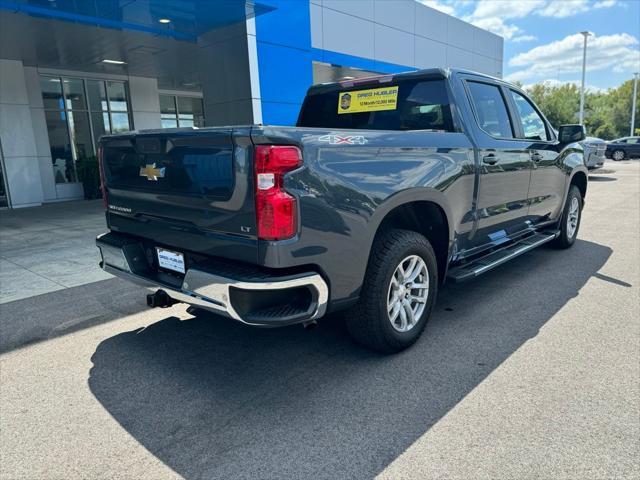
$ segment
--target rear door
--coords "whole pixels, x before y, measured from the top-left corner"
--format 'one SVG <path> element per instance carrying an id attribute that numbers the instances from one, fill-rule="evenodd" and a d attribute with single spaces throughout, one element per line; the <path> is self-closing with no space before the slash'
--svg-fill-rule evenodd
<path id="1" fill-rule="evenodd" d="M 489 80 L 466 77 L 465 85 L 475 119 L 469 126 L 473 129 L 477 144 L 479 157 L 479 182 L 476 212 L 477 218 L 477 227 L 469 246 L 473 249 L 502 243 L 514 235 L 528 228 L 527 218 L 528 208 L 528 194 L 531 170 L 531 158 L 526 146 L 516 138 L 517 132 L 514 119 L 510 111 L 503 86 Z"/>

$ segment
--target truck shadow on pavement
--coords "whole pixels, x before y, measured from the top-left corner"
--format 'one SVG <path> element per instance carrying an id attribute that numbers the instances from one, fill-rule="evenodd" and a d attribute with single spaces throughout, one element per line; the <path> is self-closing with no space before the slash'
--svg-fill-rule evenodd
<path id="1" fill-rule="evenodd" d="M 139 312 L 148 308 L 146 304 L 146 290 L 114 278 L 59 290 L 6 303 L 0 304 L 0 354 L 34 343 L 55 338 Z"/>
<path id="2" fill-rule="evenodd" d="M 531 337 L 568 302 L 579 294 L 581 288 L 608 261 L 611 248 L 580 240 L 568 252 L 541 248 L 468 284 L 443 286 L 435 312 L 421 340 L 411 349 L 394 356 L 380 356 L 352 343 L 338 314 L 325 319 L 315 330 L 305 331 L 299 326 L 281 329 L 255 329 L 205 313 L 184 322 L 172 316 L 141 330 L 122 333 L 103 341 L 93 355 L 89 386 L 96 398 L 121 426 L 161 461 L 186 478 L 370 478 L 382 471 Z M 561 322 L 580 322 L 582 318 L 562 318 Z"/>

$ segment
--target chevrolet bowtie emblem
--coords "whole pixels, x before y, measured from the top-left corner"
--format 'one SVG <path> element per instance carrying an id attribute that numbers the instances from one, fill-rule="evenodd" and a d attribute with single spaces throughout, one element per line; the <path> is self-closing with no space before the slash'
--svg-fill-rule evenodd
<path id="1" fill-rule="evenodd" d="M 164 178 L 165 174 L 165 167 L 160 168 L 156 168 L 156 164 L 154 163 L 152 164 L 148 164 L 144 167 L 140 167 L 139 175 L 146 178 L 150 181 L 156 181 L 160 178 Z"/>

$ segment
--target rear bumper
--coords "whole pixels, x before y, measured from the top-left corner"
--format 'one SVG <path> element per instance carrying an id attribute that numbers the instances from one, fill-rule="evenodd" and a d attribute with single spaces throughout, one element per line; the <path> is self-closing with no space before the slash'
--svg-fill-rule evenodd
<path id="1" fill-rule="evenodd" d="M 328 301 L 328 285 L 318 273 L 312 272 L 276 275 L 257 270 L 252 271 L 242 267 L 235 269 L 226 265 L 216 268 L 216 264 L 206 264 L 201 267 L 188 268 L 184 276 L 174 276 L 149 268 L 148 258 L 142 245 L 134 239 L 111 233 L 97 236 L 96 243 L 102 255 L 101 268 L 108 272 L 154 291 L 163 290 L 173 299 L 232 318 L 246 324 L 260 326 L 283 326 L 318 319 L 325 314 Z"/>

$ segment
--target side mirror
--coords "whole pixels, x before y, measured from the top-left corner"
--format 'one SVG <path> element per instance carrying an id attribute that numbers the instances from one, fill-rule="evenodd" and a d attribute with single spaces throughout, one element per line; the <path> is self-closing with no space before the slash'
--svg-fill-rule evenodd
<path id="1" fill-rule="evenodd" d="M 570 124 L 566 125 L 561 125 L 558 132 L 558 135 L 560 143 L 567 144 L 575 142 L 580 142 L 586 138 L 586 130 L 584 125 L 578 124 Z"/>

